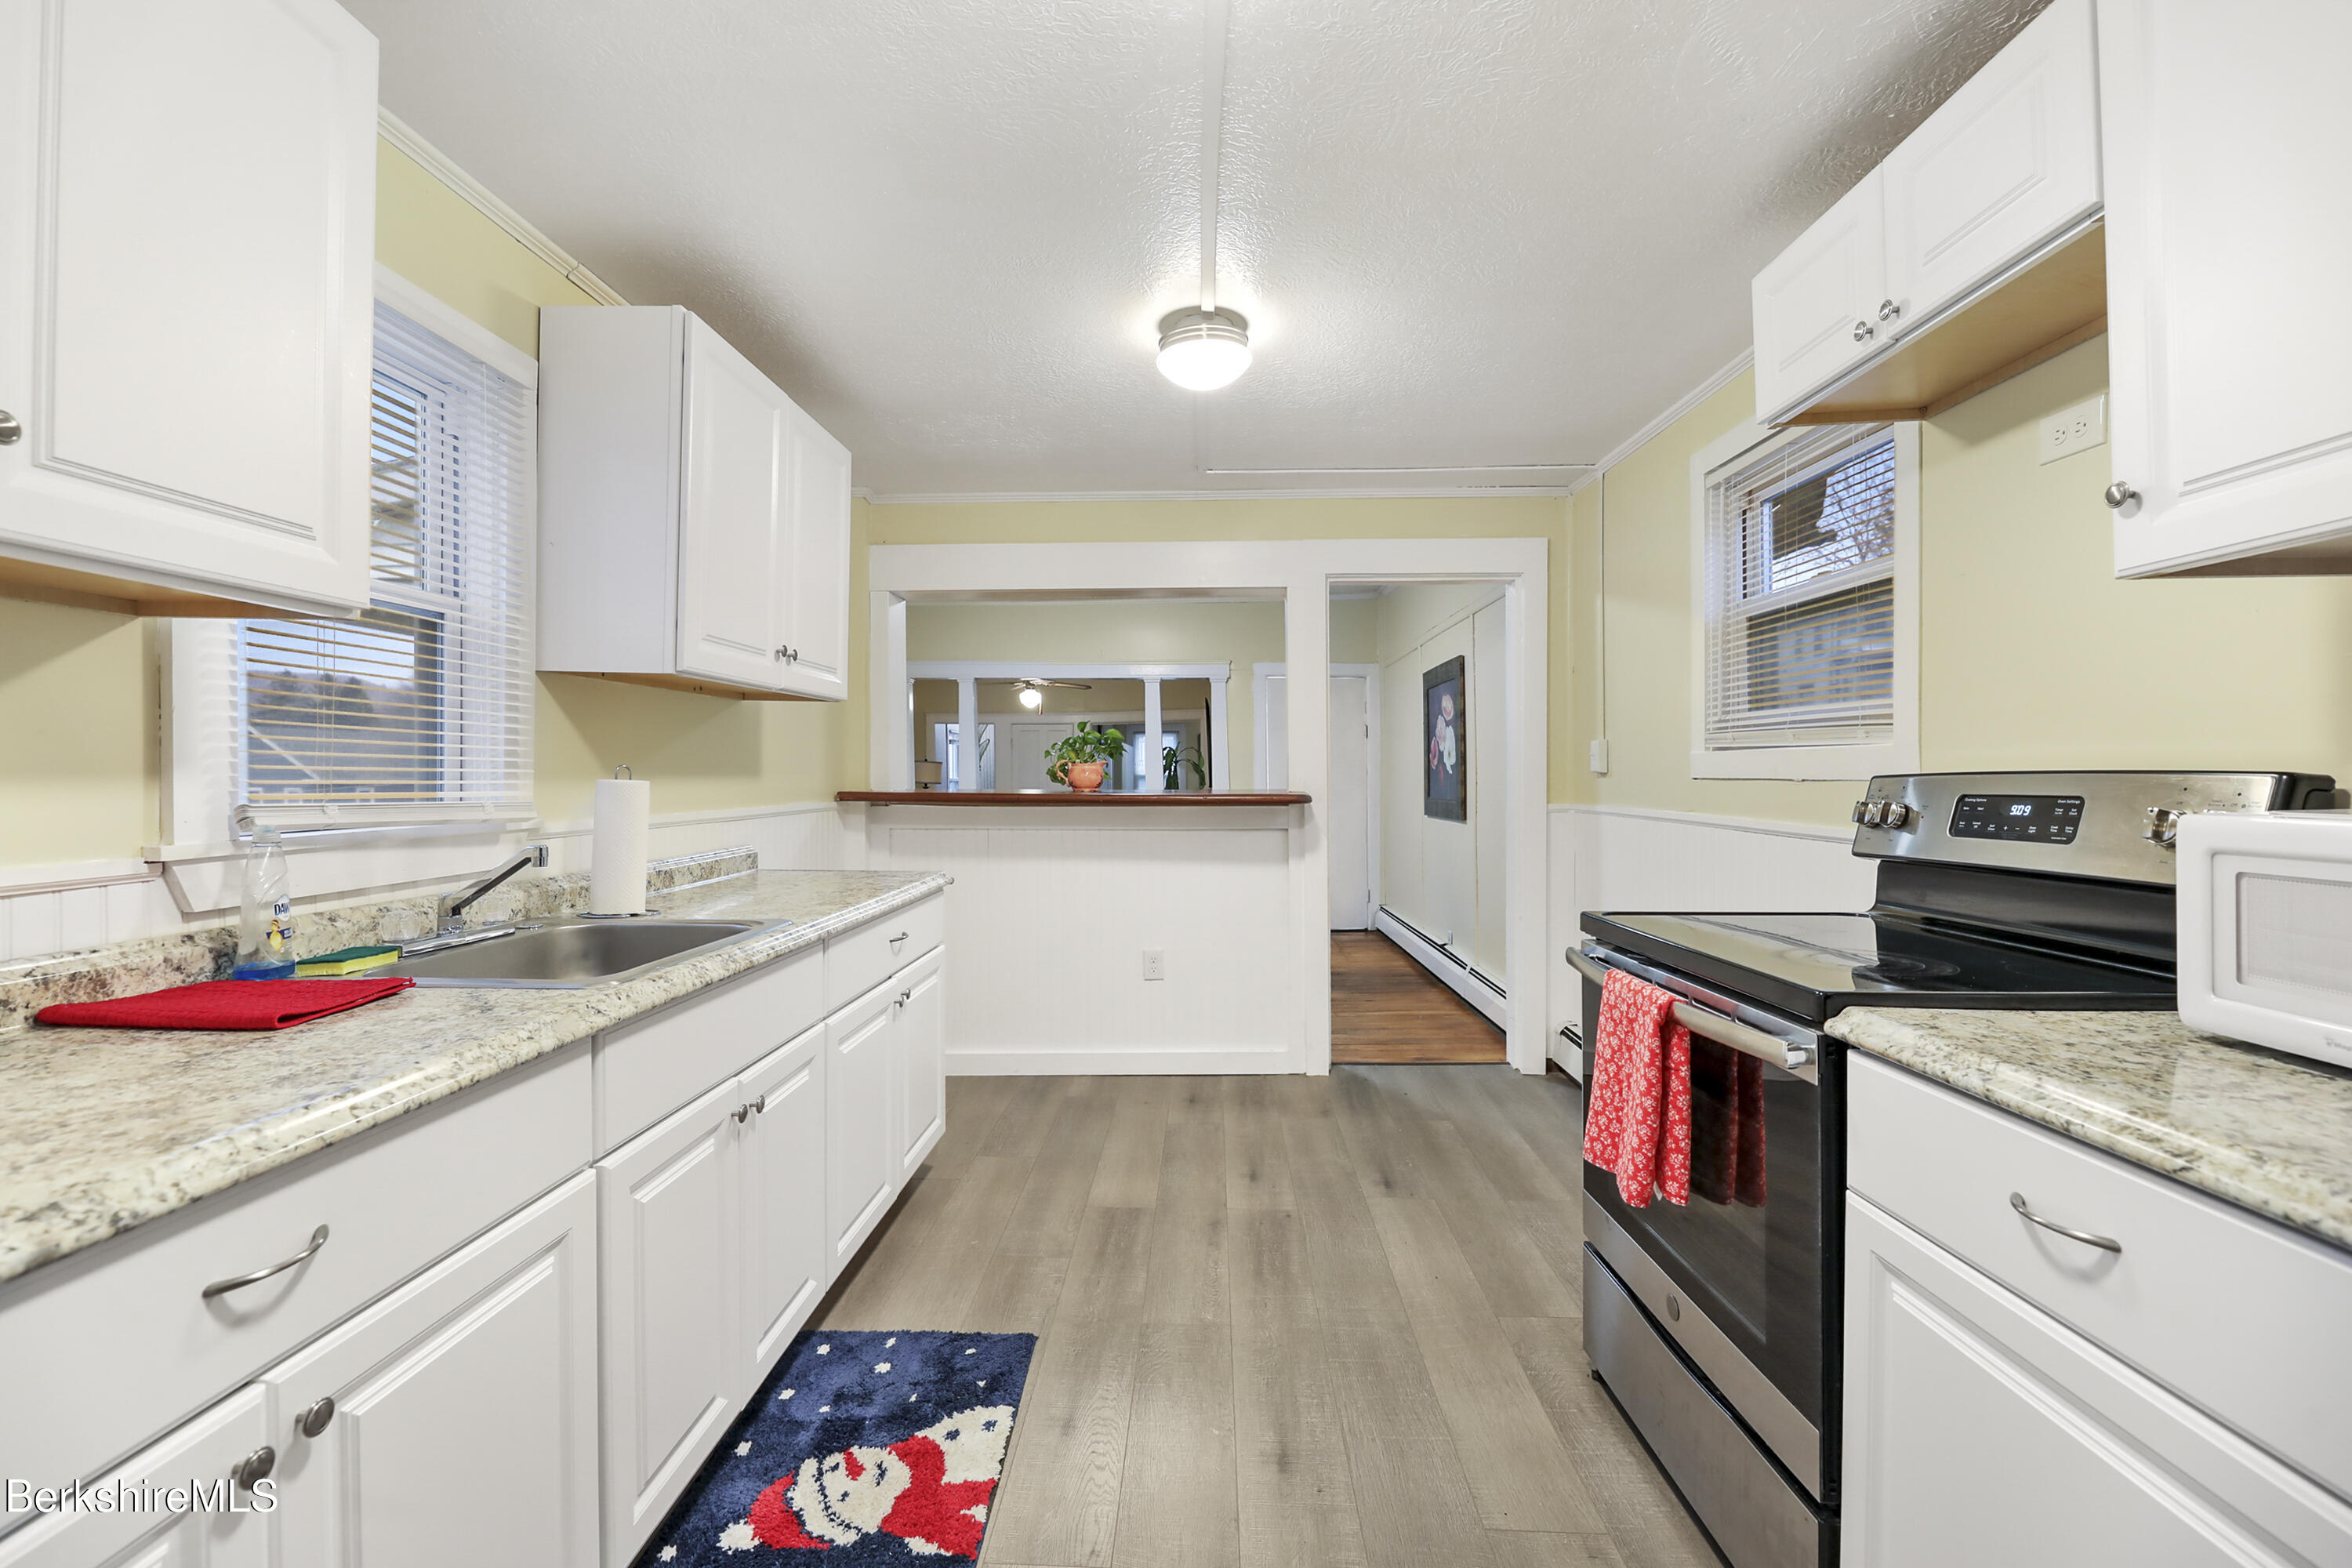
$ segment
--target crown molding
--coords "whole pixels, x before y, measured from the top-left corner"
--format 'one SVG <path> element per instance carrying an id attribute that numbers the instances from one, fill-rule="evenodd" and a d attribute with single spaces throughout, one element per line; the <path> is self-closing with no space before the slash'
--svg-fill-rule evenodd
<path id="1" fill-rule="evenodd" d="M 1752 345 L 1704 382 L 1666 408 L 1601 459 L 1591 471 L 1559 492 L 1571 496 L 1596 480 L 1751 366 L 1754 355 Z"/>
<path id="2" fill-rule="evenodd" d="M 625 299 L 389 110 L 379 106 L 378 132 L 479 212 L 602 305 L 625 305 Z"/>

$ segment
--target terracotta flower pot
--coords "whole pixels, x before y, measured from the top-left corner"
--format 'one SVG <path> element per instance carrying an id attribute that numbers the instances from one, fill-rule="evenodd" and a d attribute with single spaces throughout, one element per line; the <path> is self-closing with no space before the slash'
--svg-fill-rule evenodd
<path id="1" fill-rule="evenodd" d="M 1105 763 L 1098 762 L 1074 762 L 1066 768 L 1066 780 L 1072 790 L 1080 793 L 1090 793 L 1099 790 L 1105 778 Z"/>

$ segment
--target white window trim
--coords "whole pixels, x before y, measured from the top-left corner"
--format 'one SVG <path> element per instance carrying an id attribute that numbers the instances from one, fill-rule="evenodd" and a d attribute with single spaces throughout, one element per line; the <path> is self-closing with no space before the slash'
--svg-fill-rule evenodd
<path id="1" fill-rule="evenodd" d="M 1710 479 L 1734 462 L 1748 462 L 1816 432 L 1810 426 L 1774 429 L 1749 419 L 1697 452 L 1690 460 L 1690 776 L 1695 779 L 1853 780 L 1918 770 L 1919 427 L 1914 421 L 1892 425 L 1895 464 L 1892 736 L 1878 742 L 1709 750 L 1706 745 L 1708 604 L 1706 576 Z"/>
<path id="2" fill-rule="evenodd" d="M 157 622 L 165 691 L 163 743 L 167 758 L 161 826 L 163 842 L 143 848 L 145 862 L 165 865 L 189 886 L 173 889 L 183 908 L 194 911 L 225 907 L 217 884 L 242 862 L 246 846 L 226 834 L 235 803 L 229 783 L 234 737 L 203 732 L 205 726 L 173 720 L 205 711 L 201 685 L 227 656 L 233 624 L 226 619 Z M 478 865 L 490 849 L 538 825 L 538 812 L 455 803 L 416 809 L 413 818 L 324 827 L 289 835 L 287 846 L 299 897 L 316 897 L 446 878 Z M 531 355 L 378 262 L 373 270 L 374 299 L 535 393 L 539 363 Z"/>

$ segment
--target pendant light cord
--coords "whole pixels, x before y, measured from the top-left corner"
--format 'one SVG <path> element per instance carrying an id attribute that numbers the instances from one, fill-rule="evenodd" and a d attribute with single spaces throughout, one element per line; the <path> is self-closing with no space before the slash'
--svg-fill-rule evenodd
<path id="1" fill-rule="evenodd" d="M 1200 163 L 1201 205 L 1200 257 L 1202 309 L 1208 312 L 1216 310 L 1218 220 L 1223 109 L 1230 0 L 1203 0 L 1203 68 Z"/>

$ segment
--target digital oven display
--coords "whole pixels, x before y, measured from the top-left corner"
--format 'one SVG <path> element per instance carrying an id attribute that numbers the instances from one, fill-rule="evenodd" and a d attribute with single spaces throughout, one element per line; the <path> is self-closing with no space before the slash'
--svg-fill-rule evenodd
<path id="1" fill-rule="evenodd" d="M 2084 800 L 2080 796 L 1963 795 L 1958 799 L 1948 830 L 1953 837 L 1984 837 L 2063 845 L 2074 842 L 2082 816 Z"/>

